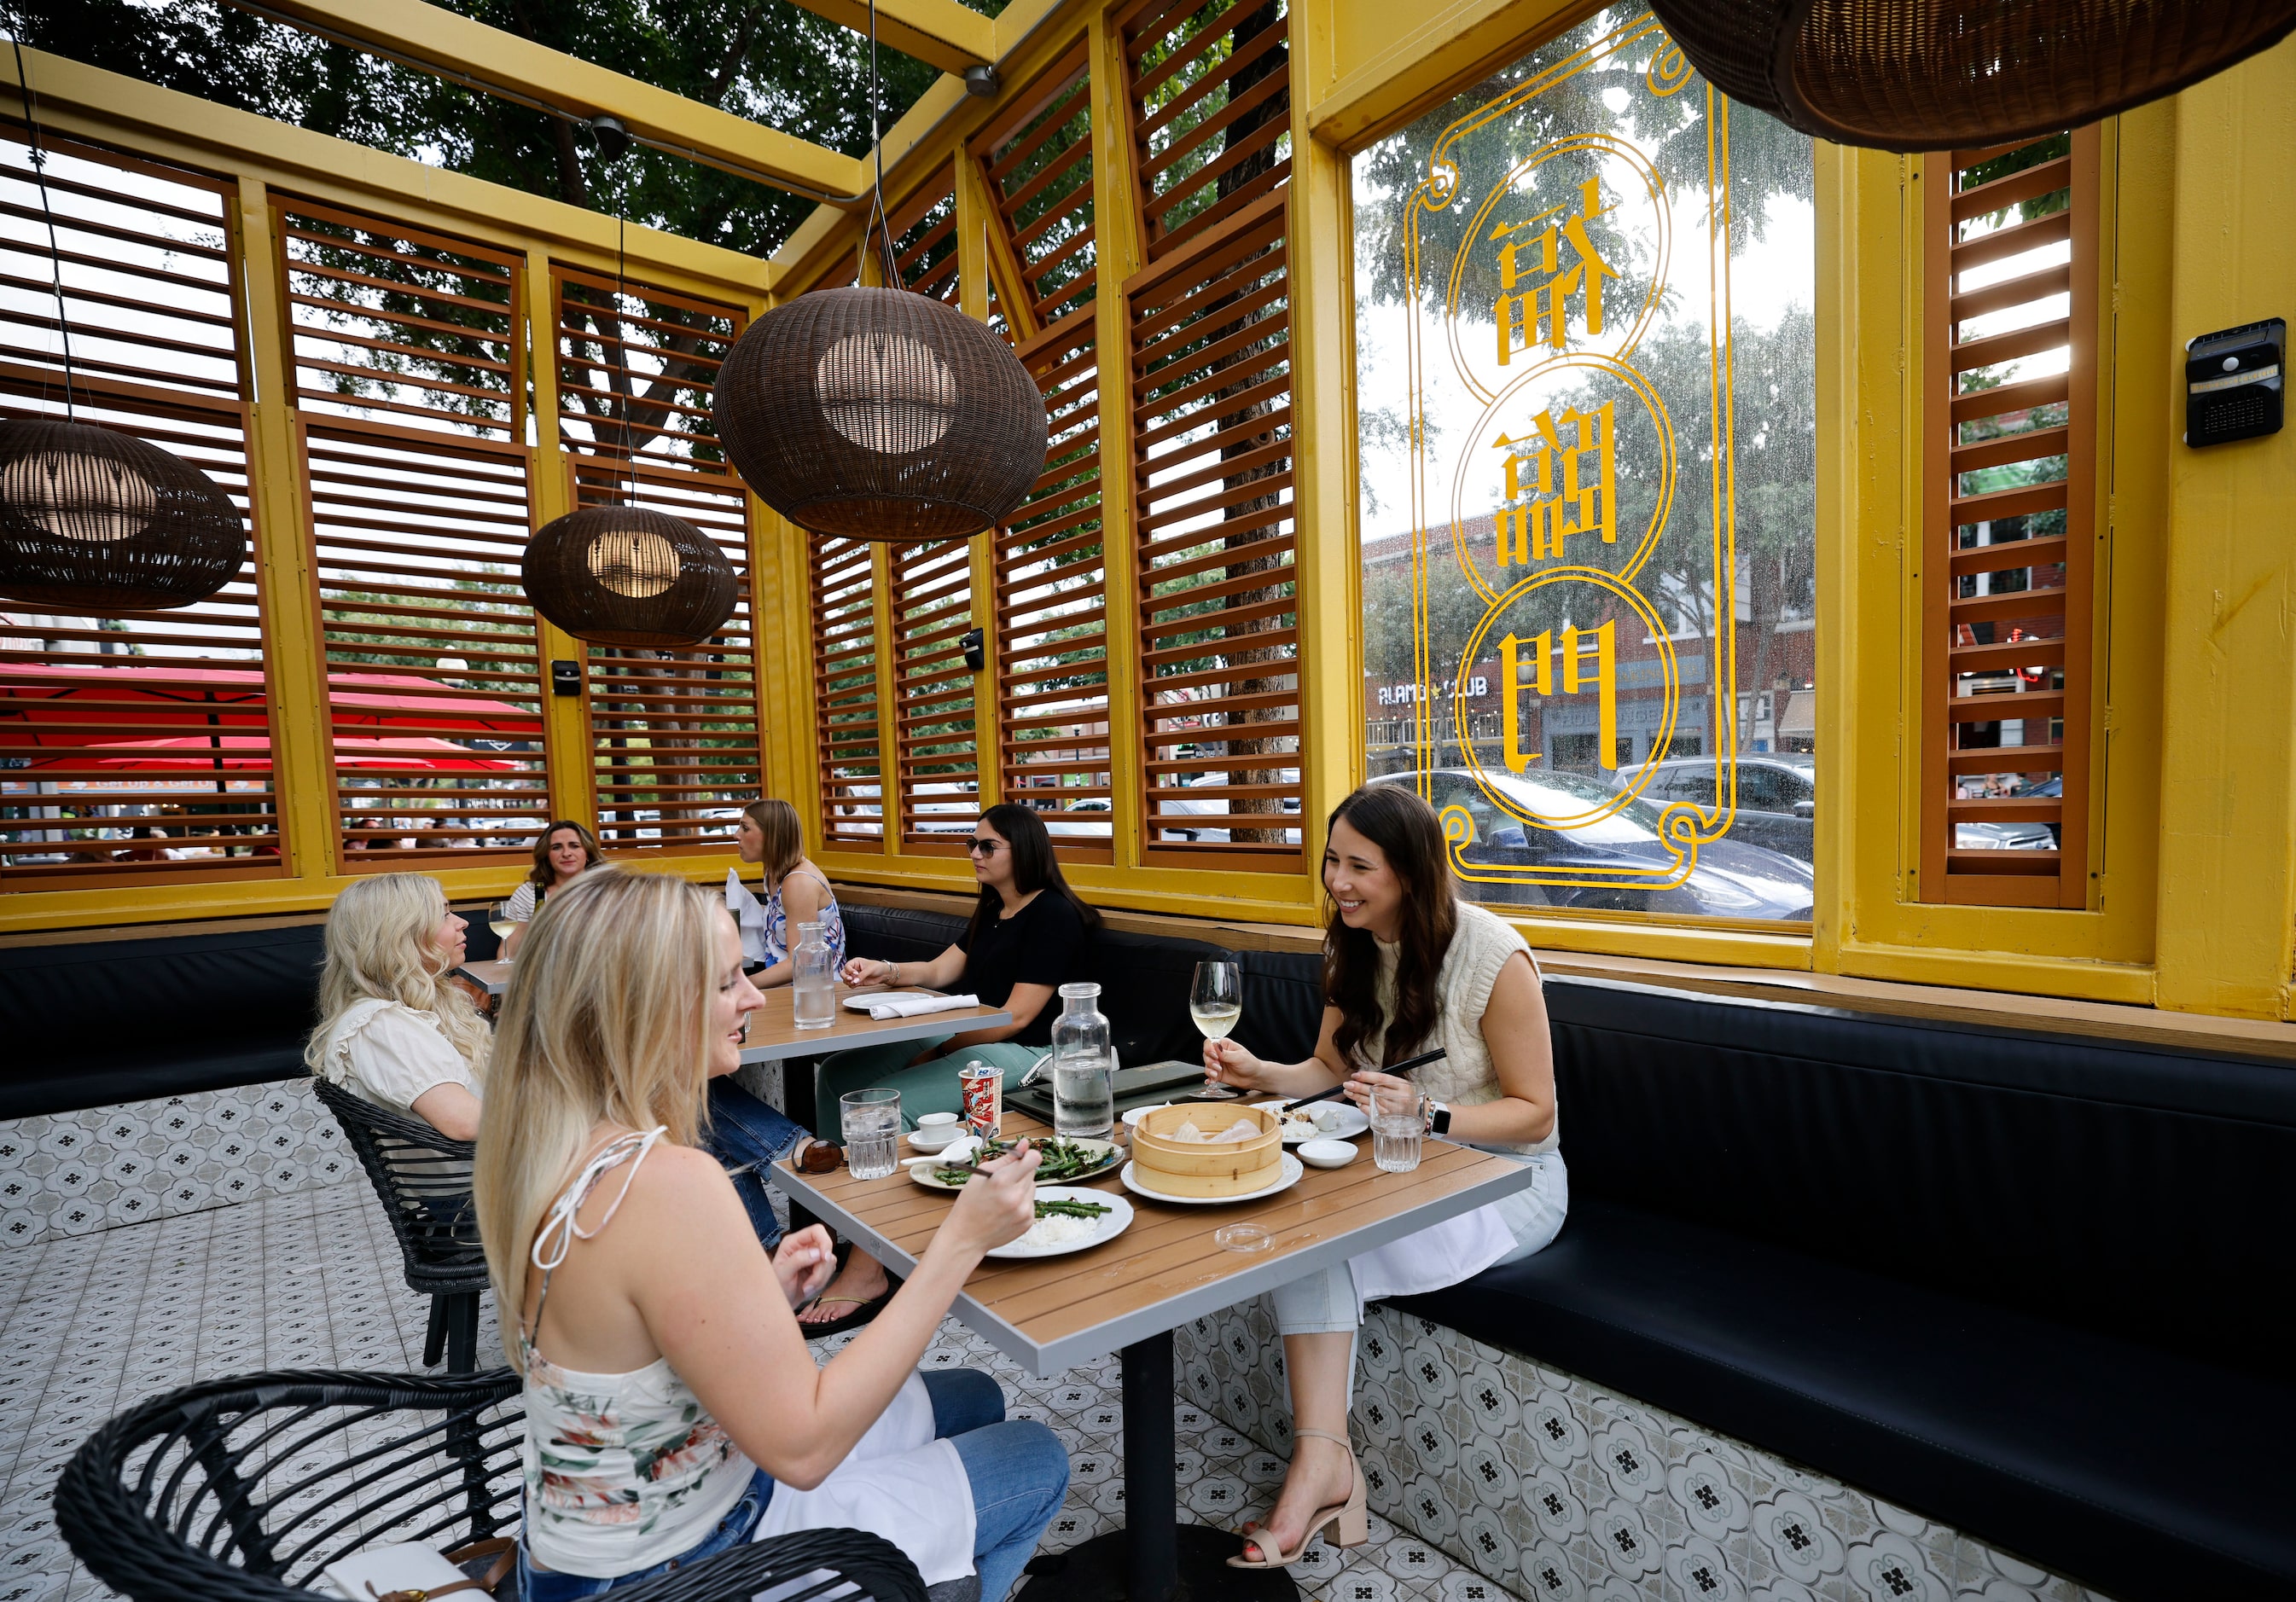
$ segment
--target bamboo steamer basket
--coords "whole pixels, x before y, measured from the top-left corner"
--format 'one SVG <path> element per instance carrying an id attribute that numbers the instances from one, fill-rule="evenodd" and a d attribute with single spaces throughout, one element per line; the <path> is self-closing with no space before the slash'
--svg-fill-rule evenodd
<path id="1" fill-rule="evenodd" d="M 1133 1133 L 1131 1150 L 1137 1180 L 1148 1189 L 1175 1197 L 1211 1197 L 1248 1194 L 1276 1183 L 1282 1178 L 1281 1117 L 1251 1107 L 1184 1104 L 1152 1110 L 1141 1118 Z M 1207 1134 L 1217 1135 L 1240 1121 L 1252 1123 L 1260 1132 L 1250 1139 L 1229 1144 L 1213 1145 L 1172 1140 L 1171 1132 L 1192 1119 Z"/>

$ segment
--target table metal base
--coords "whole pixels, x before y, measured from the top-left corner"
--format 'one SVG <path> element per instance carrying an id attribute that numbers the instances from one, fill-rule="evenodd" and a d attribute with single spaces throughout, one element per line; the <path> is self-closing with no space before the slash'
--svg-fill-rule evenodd
<path id="1" fill-rule="evenodd" d="M 1132 1590 L 1128 1574 L 1131 1549 L 1128 1529 L 1101 1535 L 1069 1550 L 1032 1560 L 1030 1573 L 1017 1593 L 1018 1602 L 1300 1602 L 1301 1591 L 1285 1570 L 1240 1570 L 1227 1566 L 1225 1559 L 1242 1551 L 1242 1539 L 1234 1533 L 1201 1525 L 1182 1524 L 1168 1526 L 1177 1560 L 1172 1588 L 1157 1597 Z"/>
<path id="2" fill-rule="evenodd" d="M 1175 1383 L 1172 1335 L 1168 1330 L 1126 1346 L 1121 1354 L 1127 1528 L 1031 1563 L 1031 1577 L 1019 1594 L 1035 1602 L 1298 1602 L 1298 1587 L 1283 1570 L 1248 1571 L 1227 1566 L 1226 1559 L 1242 1551 L 1242 1539 L 1233 1532 L 1177 1524 L 1175 1467 Z"/>

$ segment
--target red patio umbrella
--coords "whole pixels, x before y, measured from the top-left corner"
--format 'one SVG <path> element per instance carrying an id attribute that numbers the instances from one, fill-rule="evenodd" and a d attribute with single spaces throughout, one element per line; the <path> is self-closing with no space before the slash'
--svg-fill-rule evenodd
<path id="1" fill-rule="evenodd" d="M 57 767 L 100 767 L 119 773 L 188 770 L 270 768 L 274 760 L 266 736 L 223 734 L 177 736 L 134 740 L 88 742 L 69 749 L 58 748 L 15 771 L 25 772 Z M 483 772 L 512 770 L 515 763 L 477 755 L 449 741 L 422 737 L 403 737 L 389 740 L 353 736 L 337 736 L 334 748 L 337 768 L 414 772 Z"/>

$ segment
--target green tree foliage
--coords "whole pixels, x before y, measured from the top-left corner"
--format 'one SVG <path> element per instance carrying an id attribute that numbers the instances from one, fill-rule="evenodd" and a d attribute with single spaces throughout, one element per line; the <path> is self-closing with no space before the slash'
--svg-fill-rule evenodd
<path id="1" fill-rule="evenodd" d="M 15 9 L 26 44 L 170 88 L 540 195 L 611 212 L 692 238 L 751 253 L 767 252 L 790 234 L 815 202 L 682 159 L 641 149 L 609 163 L 585 128 L 206 0 L 149 6 L 125 0 L 23 0 Z M 776 0 L 439 0 L 447 10 L 811 142 L 857 156 L 869 147 L 866 38 Z M 882 46 L 879 49 L 887 129 L 939 76 L 938 69 Z M 974 9 L 995 16 L 1004 0 L 968 0 Z"/>

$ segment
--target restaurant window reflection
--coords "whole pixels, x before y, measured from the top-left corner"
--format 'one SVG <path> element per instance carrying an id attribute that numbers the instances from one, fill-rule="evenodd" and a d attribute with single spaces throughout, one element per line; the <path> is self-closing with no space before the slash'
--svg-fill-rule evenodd
<path id="1" fill-rule="evenodd" d="M 1354 169 L 1366 761 L 1372 775 L 1415 788 L 1442 812 L 1469 894 L 1496 903 L 1767 920 L 1807 919 L 1813 903 L 1816 723 L 1814 208 L 1811 141 L 1709 90 L 1647 11 L 1614 5 L 1356 156 Z"/>

